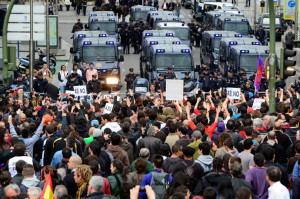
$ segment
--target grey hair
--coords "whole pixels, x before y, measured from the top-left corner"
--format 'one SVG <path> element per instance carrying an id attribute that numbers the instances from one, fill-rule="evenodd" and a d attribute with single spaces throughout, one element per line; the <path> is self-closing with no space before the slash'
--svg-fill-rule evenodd
<path id="1" fill-rule="evenodd" d="M 41 188 L 37 187 L 32 187 L 28 189 L 28 193 L 30 190 L 32 195 L 38 197 L 36 198 L 40 198 L 40 197 L 42 193 L 42 192 Z"/>
<path id="2" fill-rule="evenodd" d="M 253 121 L 253 125 L 257 126 L 255 127 L 258 128 L 262 128 L 263 124 L 263 121 L 259 118 L 255 118 Z"/>
<path id="3" fill-rule="evenodd" d="M 273 131 L 272 131 L 268 132 L 267 136 L 268 134 L 268 139 L 271 140 L 275 140 L 276 138 L 276 133 Z"/>
<path id="4" fill-rule="evenodd" d="M 64 195 L 68 195 L 68 191 L 66 187 L 63 185 L 58 185 L 55 187 L 54 194 L 57 198 L 60 198 Z"/>
<path id="5" fill-rule="evenodd" d="M 5 192 L 9 189 L 11 188 L 17 193 L 21 192 L 20 191 L 20 189 L 18 185 L 16 184 L 11 184 L 7 185 L 4 189 L 4 193 Z"/>
<path id="6" fill-rule="evenodd" d="M 150 152 L 148 148 L 143 148 L 141 149 L 140 150 L 140 156 L 144 158 L 147 158 L 145 157 L 149 156 Z"/>
<path id="7" fill-rule="evenodd" d="M 155 132 L 155 128 L 151 126 L 151 127 L 148 128 L 148 135 L 153 136 Z"/>
<path id="8" fill-rule="evenodd" d="M 273 127 L 277 118 L 276 116 L 270 116 L 270 118 L 269 127 Z"/>
<path id="9" fill-rule="evenodd" d="M 234 178 L 240 178 L 242 175 L 242 165 L 238 162 L 234 162 L 234 163 L 230 165 L 230 172 Z"/>
<path id="10" fill-rule="evenodd" d="M 97 192 L 101 191 L 104 184 L 103 179 L 101 176 L 92 176 L 89 182 L 89 185 L 93 187 L 93 189 Z"/>

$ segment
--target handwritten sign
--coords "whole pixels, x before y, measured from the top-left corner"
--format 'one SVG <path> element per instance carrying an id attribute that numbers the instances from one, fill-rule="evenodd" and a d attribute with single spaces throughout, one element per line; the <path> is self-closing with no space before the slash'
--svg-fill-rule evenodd
<path id="1" fill-rule="evenodd" d="M 67 93 L 69 95 L 75 95 L 75 92 L 70 90 L 66 90 L 65 93 Z"/>
<path id="2" fill-rule="evenodd" d="M 241 88 L 227 88 L 227 95 L 229 99 L 241 99 Z"/>
<path id="3" fill-rule="evenodd" d="M 253 110 L 256 110 L 261 108 L 261 104 L 266 101 L 264 100 L 266 99 L 259 98 L 255 98 L 252 106 Z"/>
<path id="4" fill-rule="evenodd" d="M 103 114 L 104 112 L 104 114 L 108 114 L 112 112 L 113 106 L 114 105 L 110 103 L 106 103 L 104 110 Z"/>
<path id="5" fill-rule="evenodd" d="M 74 86 L 75 97 L 76 96 L 86 96 L 87 95 L 87 91 L 86 86 Z"/>
<path id="6" fill-rule="evenodd" d="M 179 80 L 167 79 L 166 82 L 166 100 L 183 100 L 183 80 Z"/>

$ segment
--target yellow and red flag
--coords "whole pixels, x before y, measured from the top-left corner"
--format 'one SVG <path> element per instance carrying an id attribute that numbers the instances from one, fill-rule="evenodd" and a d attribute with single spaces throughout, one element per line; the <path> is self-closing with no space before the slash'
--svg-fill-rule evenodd
<path id="1" fill-rule="evenodd" d="M 43 191 L 40 197 L 40 199 L 53 199 L 53 188 L 51 176 L 50 171 L 49 174 L 45 184 L 44 185 Z"/>

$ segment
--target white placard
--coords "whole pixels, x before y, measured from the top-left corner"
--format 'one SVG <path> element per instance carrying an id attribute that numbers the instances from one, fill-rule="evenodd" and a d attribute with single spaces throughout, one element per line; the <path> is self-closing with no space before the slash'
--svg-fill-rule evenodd
<path id="1" fill-rule="evenodd" d="M 135 93 L 136 92 L 140 93 L 147 92 L 147 88 L 145 87 L 136 87 L 135 89 Z"/>
<path id="2" fill-rule="evenodd" d="M 104 110 L 105 111 L 102 113 L 107 114 L 111 113 L 114 105 L 110 103 L 106 103 Z"/>
<path id="3" fill-rule="evenodd" d="M 30 13 L 30 5 L 14 5 L 11 13 Z M 43 5 L 34 5 L 33 8 L 33 13 L 37 14 L 36 13 L 44 14 L 45 12 L 45 6 Z M 9 6 L 8 4 L 7 9 Z"/>
<path id="4" fill-rule="evenodd" d="M 10 32 L 7 34 L 7 38 L 8 40 L 17 41 L 26 41 L 30 40 L 30 33 L 20 33 L 14 32 Z M 35 41 L 38 41 L 45 40 L 45 34 L 43 33 L 34 33 L 34 35 L 33 36 Z"/>
<path id="5" fill-rule="evenodd" d="M 85 85 L 83 86 L 74 86 L 74 90 L 75 96 L 86 96 L 87 94 L 87 90 Z"/>
<path id="6" fill-rule="evenodd" d="M 241 88 L 227 88 L 227 95 L 229 99 L 241 99 Z"/>
<path id="7" fill-rule="evenodd" d="M 264 100 L 266 99 L 259 98 L 255 98 L 252 106 L 253 110 L 256 110 L 261 108 L 261 104 L 266 101 Z"/>
<path id="8" fill-rule="evenodd" d="M 65 93 L 67 93 L 69 95 L 75 95 L 75 92 L 70 90 L 66 90 Z"/>
<path id="9" fill-rule="evenodd" d="M 183 100 L 183 84 L 184 84 L 183 80 L 179 80 L 167 79 L 166 82 L 166 100 Z"/>
<path id="10" fill-rule="evenodd" d="M 23 23 L 25 22 L 30 23 L 30 15 L 28 14 L 11 14 L 9 20 L 9 22 Z M 44 23 L 45 17 L 45 15 L 37 14 L 36 13 L 33 17 L 33 22 L 35 22 Z"/>

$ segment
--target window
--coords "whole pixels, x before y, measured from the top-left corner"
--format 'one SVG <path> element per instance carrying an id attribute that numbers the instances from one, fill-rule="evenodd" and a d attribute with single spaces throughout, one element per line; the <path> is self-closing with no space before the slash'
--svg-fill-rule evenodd
<path id="1" fill-rule="evenodd" d="M 245 35 L 249 33 L 249 24 L 246 22 L 226 22 L 224 25 L 224 30 L 231 31 L 235 31 L 237 32 Z"/>
<path id="2" fill-rule="evenodd" d="M 99 23 L 95 22 L 97 23 L 92 23 L 90 29 L 91 30 L 98 30 L 105 31 L 109 34 L 115 34 L 117 30 L 116 29 L 116 23 L 114 22 L 97 22 Z"/>
<path id="3" fill-rule="evenodd" d="M 191 70 L 192 64 L 192 59 L 190 54 L 186 53 L 187 54 L 184 53 L 180 54 L 176 54 L 172 55 L 168 54 L 156 54 L 155 58 L 156 64 L 156 70 L 167 70 L 168 67 L 173 67 L 174 65 L 174 70 Z"/>
<path id="4" fill-rule="evenodd" d="M 263 18 L 262 24 L 266 25 L 270 25 L 270 18 Z M 280 25 L 280 18 L 276 17 L 278 18 L 275 18 L 275 23 L 276 25 Z"/>
<path id="5" fill-rule="evenodd" d="M 115 47 L 113 46 L 83 46 L 82 55 L 83 60 L 88 61 L 113 61 L 115 58 Z"/>

